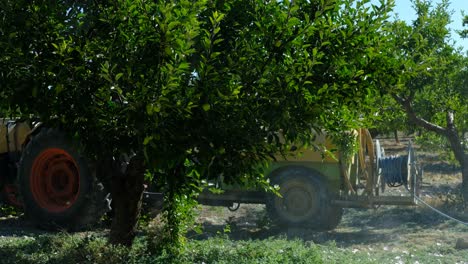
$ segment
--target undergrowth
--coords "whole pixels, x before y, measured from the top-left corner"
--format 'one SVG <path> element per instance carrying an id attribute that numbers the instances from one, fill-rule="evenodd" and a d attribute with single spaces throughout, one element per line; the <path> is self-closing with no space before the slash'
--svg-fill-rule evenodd
<path id="1" fill-rule="evenodd" d="M 273 239 L 250 241 L 232 241 L 225 237 L 219 237 L 198 241 L 192 240 L 187 243 L 184 253 L 175 258 L 164 253 L 154 256 L 148 248 L 148 237 L 138 237 L 131 248 L 108 245 L 104 236 L 85 234 L 73 234 L 61 233 L 56 235 L 49 234 L 32 237 L 26 236 L 0 239 L 0 263 L 104 263 L 108 264 L 129 263 L 247 263 L 323 263 L 322 258 L 317 246 L 297 240 L 289 241 L 285 239 Z"/>
<path id="2" fill-rule="evenodd" d="M 152 254 L 148 246 L 148 236 L 139 236 L 131 248 L 118 247 L 107 244 L 105 236 L 94 233 L 79 233 L 75 234 L 59 233 L 57 234 L 45 234 L 36 236 L 6 237 L 0 239 L 0 263 L 104 263 L 108 264 L 129 263 L 234 263 L 238 264 L 249 263 L 392 263 L 454 263 L 465 264 L 468 259 L 468 250 L 455 250 L 452 245 L 438 243 L 424 248 L 412 247 L 408 244 L 395 246 L 369 245 L 365 247 L 344 247 L 337 245 L 332 241 L 319 245 L 297 239 L 289 240 L 282 237 L 274 237 L 262 240 L 246 240 L 234 241 L 223 235 L 204 240 L 189 240 L 183 253 L 175 259 L 163 253 L 158 255 Z"/>

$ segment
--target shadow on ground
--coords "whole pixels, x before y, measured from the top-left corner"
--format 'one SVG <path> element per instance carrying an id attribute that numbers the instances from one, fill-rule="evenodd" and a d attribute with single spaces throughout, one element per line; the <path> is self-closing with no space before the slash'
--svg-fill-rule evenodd
<path id="1" fill-rule="evenodd" d="M 416 235 L 428 232 L 437 232 L 437 230 L 452 229 L 457 229 L 457 223 L 446 219 L 430 211 L 414 207 L 405 208 L 397 207 L 387 207 L 376 209 L 346 209 L 343 219 L 341 223 L 336 230 L 323 232 L 307 229 L 284 227 L 280 227 L 265 221 L 265 212 L 252 210 L 250 216 L 243 215 L 239 218 L 233 217 L 229 218 L 223 223 L 218 223 L 202 222 L 203 233 L 199 234 L 192 232 L 188 234 L 191 239 L 201 240 L 216 236 L 222 235 L 234 240 L 267 239 L 273 237 L 284 237 L 290 239 L 298 239 L 306 241 L 312 241 L 319 244 L 334 243 L 341 246 L 364 245 L 371 245 L 380 242 L 399 240 L 400 236 L 411 235 Z"/>
<path id="2" fill-rule="evenodd" d="M 392 238 L 393 234 L 386 234 L 375 232 L 369 229 L 354 231 L 334 231 L 320 232 L 308 229 L 281 227 L 274 226 L 268 227 L 258 228 L 238 226 L 230 228 L 230 232 L 224 233 L 225 227 L 224 225 L 205 224 L 203 226 L 204 233 L 200 234 L 193 233 L 189 234 L 189 238 L 200 240 L 206 239 L 223 234 L 233 240 L 248 240 L 265 239 L 277 237 L 286 238 L 292 240 L 298 240 L 311 241 L 318 244 L 322 244 L 332 242 L 344 246 L 354 244 L 372 244 L 379 241 L 384 241 Z"/>
<path id="3" fill-rule="evenodd" d="M 38 229 L 33 225 L 30 222 L 26 221 L 23 215 L 17 216 L 0 216 L 0 238 L 5 237 L 33 236 L 39 234 L 46 233 L 46 231 Z"/>

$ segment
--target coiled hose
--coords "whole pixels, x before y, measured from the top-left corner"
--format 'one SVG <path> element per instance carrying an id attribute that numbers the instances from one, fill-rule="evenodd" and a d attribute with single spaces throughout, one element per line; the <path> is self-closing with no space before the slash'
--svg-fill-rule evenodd
<path id="1" fill-rule="evenodd" d="M 380 158 L 379 162 L 379 166 L 381 171 L 382 178 L 386 184 L 390 187 L 396 187 L 408 184 L 408 154 L 403 156 L 392 156 Z"/>

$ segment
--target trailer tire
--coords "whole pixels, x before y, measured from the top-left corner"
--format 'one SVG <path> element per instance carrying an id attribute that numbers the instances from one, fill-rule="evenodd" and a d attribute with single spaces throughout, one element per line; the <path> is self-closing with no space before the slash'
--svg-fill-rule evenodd
<path id="1" fill-rule="evenodd" d="M 75 231 L 89 228 L 95 224 L 110 207 L 109 195 L 102 184 L 98 182 L 86 159 L 80 155 L 76 144 L 64 134 L 56 129 L 43 128 L 33 136 L 24 149 L 18 166 L 18 179 L 26 217 L 41 228 L 56 230 L 64 229 L 70 231 Z"/>
<path id="2" fill-rule="evenodd" d="M 330 204 L 331 195 L 328 187 L 317 173 L 309 169 L 301 167 L 289 167 L 271 175 L 270 179 L 272 184 L 280 187 L 279 193 L 282 197 L 271 194 L 267 200 L 266 205 L 268 214 L 271 220 L 282 226 L 301 228 L 309 228 L 317 230 L 329 230 L 333 229 L 339 224 L 342 214 L 342 208 L 335 207 Z"/>

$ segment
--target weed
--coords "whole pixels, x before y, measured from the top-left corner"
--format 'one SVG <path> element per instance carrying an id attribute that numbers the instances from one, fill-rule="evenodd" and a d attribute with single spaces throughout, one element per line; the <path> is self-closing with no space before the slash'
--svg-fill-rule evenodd
<path id="1" fill-rule="evenodd" d="M 18 216 L 22 213 L 21 210 L 16 207 L 13 206 L 0 204 L 0 216 Z"/>

